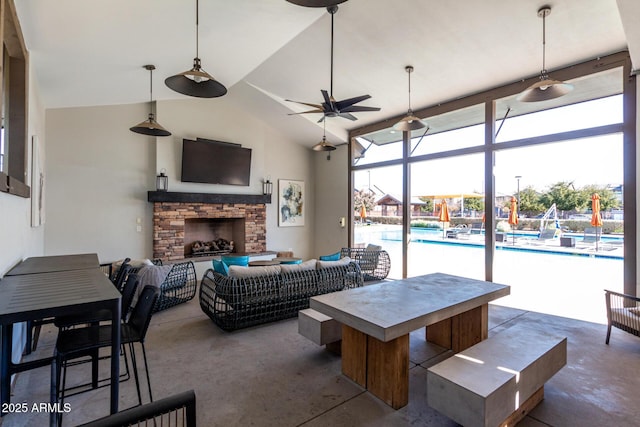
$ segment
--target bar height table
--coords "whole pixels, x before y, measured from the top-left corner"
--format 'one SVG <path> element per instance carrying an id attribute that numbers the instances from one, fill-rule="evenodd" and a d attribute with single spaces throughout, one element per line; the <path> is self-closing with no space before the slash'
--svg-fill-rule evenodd
<path id="1" fill-rule="evenodd" d="M 41 273 L 73 270 L 90 269 L 99 267 L 99 262 L 97 254 L 93 253 L 79 254 L 67 255 L 51 256 L 31 257 L 26 259 L 18 264 L 6 273 L 5 276 L 10 276 Z"/>
<path id="2" fill-rule="evenodd" d="M 13 324 L 32 320 L 106 309 L 111 310 L 113 326 L 120 324 L 120 294 L 103 272 L 96 267 L 77 270 L 46 272 L 35 274 L 14 275 L 3 278 L 0 288 L 0 325 L 2 329 L 0 370 L 0 401 L 3 405 L 10 402 L 10 380 L 12 374 L 50 364 L 51 357 L 35 361 L 15 364 L 11 360 L 12 350 Z M 119 364 L 120 328 L 112 327 L 111 362 L 111 380 L 110 411 L 115 414 L 118 410 L 119 382 Z M 51 413 L 51 422 L 55 426 L 55 414 Z"/>

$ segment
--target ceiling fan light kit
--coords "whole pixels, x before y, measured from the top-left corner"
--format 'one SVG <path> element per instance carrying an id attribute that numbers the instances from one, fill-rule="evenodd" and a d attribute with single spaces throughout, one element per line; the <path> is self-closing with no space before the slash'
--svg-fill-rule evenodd
<path id="1" fill-rule="evenodd" d="M 540 75 L 540 80 L 523 91 L 516 99 L 522 102 L 536 102 L 554 99 L 565 95 L 573 90 L 573 85 L 557 80 L 550 79 L 546 67 L 546 18 L 551 12 L 551 6 L 544 6 L 537 11 L 537 16 L 543 19 L 543 58 L 542 69 Z"/>
<path id="2" fill-rule="evenodd" d="M 199 22 L 199 1 L 196 0 L 196 55 L 193 66 L 191 69 L 170 77 L 165 80 L 165 84 L 171 89 L 179 93 L 194 97 L 207 98 L 211 98 L 223 96 L 227 93 L 227 89 L 223 84 L 219 82 L 201 68 L 201 60 L 199 57 L 199 36 L 198 32 Z"/>
<path id="3" fill-rule="evenodd" d="M 409 65 L 404 68 L 408 75 L 408 94 L 409 104 L 407 115 L 394 125 L 393 128 L 400 131 L 407 132 L 423 128 L 427 126 L 423 121 L 414 115 L 411 106 L 411 82 L 410 75 L 414 70 L 413 66 Z"/>
<path id="4" fill-rule="evenodd" d="M 150 72 L 150 111 L 148 119 L 130 128 L 131 132 L 152 136 L 169 136 L 172 134 L 168 131 L 158 123 L 157 123 L 155 119 L 155 115 L 152 110 L 153 108 L 153 97 L 152 92 L 153 84 L 152 73 L 155 68 L 155 65 L 146 65 L 142 67 Z"/>

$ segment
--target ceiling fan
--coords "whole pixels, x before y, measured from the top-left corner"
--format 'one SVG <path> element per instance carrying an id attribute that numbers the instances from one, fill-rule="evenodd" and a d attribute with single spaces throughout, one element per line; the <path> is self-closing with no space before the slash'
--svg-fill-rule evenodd
<path id="1" fill-rule="evenodd" d="M 354 121 L 358 119 L 350 113 L 357 112 L 380 111 L 379 107 L 356 106 L 356 104 L 372 97 L 369 95 L 363 95 L 338 101 L 333 97 L 333 69 L 334 35 L 334 15 L 338 9 L 336 4 L 327 7 L 327 11 L 331 14 L 331 60 L 330 91 L 320 90 L 323 96 L 324 102 L 320 103 L 309 103 L 285 99 L 289 102 L 294 102 L 311 107 L 314 109 L 298 113 L 292 113 L 288 115 L 295 115 L 313 113 L 322 113 L 323 115 L 318 122 L 322 122 L 327 117 L 340 117 Z"/>

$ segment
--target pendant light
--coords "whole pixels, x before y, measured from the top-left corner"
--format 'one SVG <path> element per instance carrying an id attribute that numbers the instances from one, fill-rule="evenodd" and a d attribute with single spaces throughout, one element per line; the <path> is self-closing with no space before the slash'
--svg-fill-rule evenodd
<path id="1" fill-rule="evenodd" d="M 323 121 L 323 136 L 321 141 L 312 147 L 313 150 L 318 152 L 323 151 L 332 151 L 336 150 L 336 146 L 335 146 L 326 140 L 326 121 Z"/>
<path id="2" fill-rule="evenodd" d="M 327 7 L 345 2 L 346 0 L 286 0 L 289 2 L 300 6 L 311 7 L 317 7 L 315 8 L 323 7 Z"/>
<path id="3" fill-rule="evenodd" d="M 517 101 L 528 102 L 534 102 L 550 100 L 563 96 L 573 90 L 573 86 L 561 81 L 550 79 L 546 67 L 546 18 L 551 12 L 550 6 L 544 6 L 538 10 L 537 15 L 543 19 L 543 57 L 542 68 L 539 81 L 529 87 L 517 97 Z"/>
<path id="4" fill-rule="evenodd" d="M 150 111 L 148 119 L 130 128 L 131 131 L 136 133 L 153 136 L 169 136 L 172 134 L 155 121 L 155 116 L 153 112 L 153 97 L 152 93 L 153 83 L 152 73 L 155 68 L 155 65 L 146 65 L 142 67 L 150 72 Z"/>
<path id="5" fill-rule="evenodd" d="M 174 91 L 190 96 L 204 98 L 210 98 L 224 96 L 227 92 L 226 87 L 215 79 L 201 68 L 201 61 L 199 57 L 199 36 L 198 32 L 199 20 L 199 2 L 196 0 L 196 55 L 192 69 L 167 78 L 164 83 Z"/>
<path id="6" fill-rule="evenodd" d="M 408 82 L 409 106 L 407 115 L 392 127 L 396 130 L 409 132 L 410 131 L 420 129 L 426 127 L 425 123 L 413 114 L 411 107 L 411 92 L 410 75 L 414 70 L 413 66 L 409 65 L 404 68 L 408 74 Z"/>

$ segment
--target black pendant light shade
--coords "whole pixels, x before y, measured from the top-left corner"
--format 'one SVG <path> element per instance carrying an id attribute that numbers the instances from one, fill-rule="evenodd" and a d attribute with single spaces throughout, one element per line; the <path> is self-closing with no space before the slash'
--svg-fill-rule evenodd
<path id="1" fill-rule="evenodd" d="M 198 34 L 199 20 L 199 2 L 196 0 L 196 54 L 193 65 L 191 69 L 170 77 L 165 80 L 165 84 L 171 89 L 179 93 L 194 97 L 207 98 L 211 98 L 223 96 L 227 93 L 227 88 L 215 79 L 201 68 L 201 61 L 199 57 L 199 38 Z"/>
<path id="2" fill-rule="evenodd" d="M 200 58 L 195 57 L 194 60 L 194 65 L 192 69 L 167 78 L 164 83 L 170 88 L 175 91 L 189 96 L 205 98 L 210 98 L 224 96 L 227 92 L 227 88 L 206 72 L 201 69 Z"/>
<path id="3" fill-rule="evenodd" d="M 320 8 L 321 7 L 327 7 L 345 2 L 346 0 L 286 0 L 289 2 L 300 6 Z"/>
<path id="4" fill-rule="evenodd" d="M 516 99 L 522 102 L 536 102 L 554 99 L 565 95 L 573 90 L 573 86 L 561 81 L 550 79 L 546 67 L 546 18 L 551 12 L 551 8 L 547 5 L 538 10 L 537 15 L 543 19 L 543 60 L 542 69 L 540 75 L 540 80 L 523 91 Z"/>
<path id="5" fill-rule="evenodd" d="M 394 125 L 393 128 L 400 131 L 406 131 L 408 132 L 426 127 L 425 123 L 413 114 L 411 107 L 411 91 L 410 76 L 414 69 L 410 64 L 404 68 L 408 75 L 409 87 L 408 94 L 409 92 L 409 106 L 407 115 Z"/>
<path id="6" fill-rule="evenodd" d="M 146 65 L 142 68 L 144 68 L 150 72 L 150 111 L 148 119 L 130 128 L 131 132 L 152 136 L 169 136 L 172 134 L 168 131 L 158 123 L 157 123 L 155 119 L 155 115 L 152 110 L 153 108 L 152 83 L 153 85 L 152 73 L 155 68 L 155 65 Z"/>

